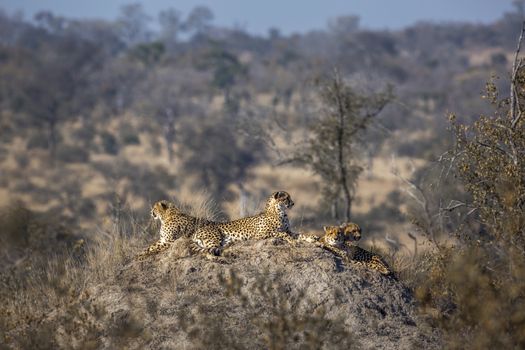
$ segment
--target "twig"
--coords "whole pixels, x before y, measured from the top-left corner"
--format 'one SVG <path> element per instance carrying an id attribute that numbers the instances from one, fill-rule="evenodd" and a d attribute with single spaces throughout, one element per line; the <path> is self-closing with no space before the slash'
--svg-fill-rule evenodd
<path id="1" fill-rule="evenodd" d="M 513 63 L 511 80 L 510 97 L 511 118 L 512 122 L 511 126 L 513 129 L 521 117 L 521 113 L 519 110 L 517 117 L 516 114 L 517 105 L 516 96 L 516 84 L 515 84 L 519 68 L 521 68 L 521 63 L 518 63 L 518 59 L 521 48 L 521 43 L 522 43 L 525 31 L 525 21 L 522 22 L 522 27 L 517 46 Z"/>
<path id="2" fill-rule="evenodd" d="M 451 201 L 447 207 L 441 209 L 448 211 L 453 211 L 453 210 L 463 206 L 467 206 L 467 204 L 463 202 L 455 201 Z M 454 204 L 452 204 L 452 202 L 457 202 Z"/>

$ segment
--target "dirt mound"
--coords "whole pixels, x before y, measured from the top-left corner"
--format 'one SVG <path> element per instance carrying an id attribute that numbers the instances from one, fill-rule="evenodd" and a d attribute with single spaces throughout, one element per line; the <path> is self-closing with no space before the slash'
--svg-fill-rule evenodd
<path id="1" fill-rule="evenodd" d="M 106 348 L 115 346 L 115 335 L 136 337 L 126 345 L 130 347 L 193 349 L 198 348 L 353 348 L 388 349 L 429 348 L 438 347 L 437 339 L 418 320 L 410 291 L 399 282 L 359 267 L 345 266 L 330 253 L 307 243 L 298 243 L 292 246 L 279 240 L 268 240 L 240 243 L 228 248 L 220 261 L 210 261 L 201 256 L 190 256 L 187 240 L 181 239 L 168 251 L 144 262 L 130 262 L 119 273 L 115 280 L 92 288 L 89 299 L 103 307 L 110 329 L 103 330 L 102 341 Z"/>

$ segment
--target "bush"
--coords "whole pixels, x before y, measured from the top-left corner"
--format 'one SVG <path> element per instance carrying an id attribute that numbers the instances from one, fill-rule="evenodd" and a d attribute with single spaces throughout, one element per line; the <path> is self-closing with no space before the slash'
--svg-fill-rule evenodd
<path id="1" fill-rule="evenodd" d="M 130 124 L 125 123 L 121 125 L 119 132 L 119 138 L 121 143 L 125 145 L 138 145 L 140 144 L 140 140 L 138 134 Z"/>
<path id="2" fill-rule="evenodd" d="M 435 324 L 445 331 L 448 347 L 454 349 L 525 348 L 525 248 L 525 154 L 525 123 L 520 114 L 525 104 L 525 69 L 520 65 L 515 77 L 517 106 L 513 107 L 509 100 L 498 100 L 498 90 L 492 82 L 488 84 L 487 97 L 495 107 L 494 116 L 482 116 L 471 125 L 460 124 L 452 114 L 450 120 L 457 147 L 449 153 L 450 159 L 449 169 L 453 170 L 470 197 L 456 202 L 454 210 L 448 209 L 443 212 L 464 210 L 463 223 L 456 226 L 455 246 L 436 244 L 437 251 L 429 257 L 428 269 L 416 271 L 411 278 L 416 290 L 416 296 Z M 471 219 L 476 225 L 466 225 Z"/>
<path id="3" fill-rule="evenodd" d="M 109 132 L 103 131 L 100 136 L 102 141 L 102 145 L 104 152 L 109 154 L 114 155 L 118 154 L 119 150 L 118 142 L 115 136 Z"/>
<path id="4" fill-rule="evenodd" d="M 68 163 L 85 163 L 89 161 L 89 151 L 84 148 L 80 146 L 70 145 L 60 145 L 56 151 L 56 159 Z"/>
<path id="5" fill-rule="evenodd" d="M 27 149 L 36 149 L 38 148 L 43 149 L 47 149 L 48 147 L 48 139 L 46 135 L 40 132 L 37 132 L 30 136 L 27 142 Z"/>
<path id="6" fill-rule="evenodd" d="M 8 249 L 13 246 L 24 246 L 28 244 L 29 240 L 31 223 L 34 218 L 33 214 L 19 202 L 15 202 L 10 205 L 0 209 L 0 226 L 2 229 L 0 239 L 1 245 L 3 249 L 7 248 Z"/>

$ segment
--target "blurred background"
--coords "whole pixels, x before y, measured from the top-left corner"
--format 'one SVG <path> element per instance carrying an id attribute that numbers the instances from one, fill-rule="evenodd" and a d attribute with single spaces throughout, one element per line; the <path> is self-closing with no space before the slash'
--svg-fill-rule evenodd
<path id="1" fill-rule="evenodd" d="M 133 223 L 147 221 L 151 203 L 166 198 L 186 205 L 211 199 L 220 218 L 235 218 L 255 212 L 273 190 L 287 190 L 297 203 L 290 215 L 296 231 L 320 233 L 321 226 L 350 219 L 360 224 L 369 243 L 412 252 L 419 229 L 413 224 L 423 198 L 426 206 L 444 206 L 447 186 L 437 196 L 425 193 L 437 180 L 440 169 L 435 163 L 452 145 L 446 113 L 453 112 L 465 123 L 492 110 L 482 97 L 486 82 L 495 77 L 502 95 L 508 95 L 509 73 L 524 11 L 524 1 L 387 1 L 266 1 L 262 2 L 230 1 L 60 1 L 0 0 L 0 206 L 20 208 L 61 225 L 49 232 L 55 240 L 71 235 L 89 238 L 97 232 L 133 231 L 140 235 L 151 234 Z M 344 157 L 348 169 L 346 183 L 341 187 L 333 139 L 322 133 L 324 122 L 334 116 L 334 89 L 339 81 L 348 90 L 348 111 L 354 129 L 348 135 Z"/>

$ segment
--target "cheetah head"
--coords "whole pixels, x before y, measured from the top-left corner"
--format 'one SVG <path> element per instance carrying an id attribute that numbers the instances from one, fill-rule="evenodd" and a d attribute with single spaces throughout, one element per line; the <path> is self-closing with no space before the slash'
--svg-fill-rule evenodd
<path id="1" fill-rule="evenodd" d="M 337 226 L 324 226 L 323 228 L 325 233 L 324 238 L 325 242 L 331 245 L 338 245 L 344 242 L 344 237 L 343 232 L 341 227 Z"/>
<path id="2" fill-rule="evenodd" d="M 160 218 L 164 212 L 165 213 L 168 208 L 172 207 L 171 203 L 165 200 L 161 200 L 161 201 L 156 202 L 153 206 L 151 210 L 151 215 L 153 219 L 160 219 Z"/>
<path id="3" fill-rule="evenodd" d="M 340 227 L 343 233 L 345 241 L 356 241 L 360 240 L 361 236 L 361 228 L 357 224 L 351 222 L 340 225 Z"/>
<path id="4" fill-rule="evenodd" d="M 294 202 L 292 201 L 291 197 L 288 192 L 282 191 L 278 191 L 273 193 L 269 200 L 269 204 L 276 204 L 282 208 L 285 209 L 290 209 L 294 206 Z"/>

